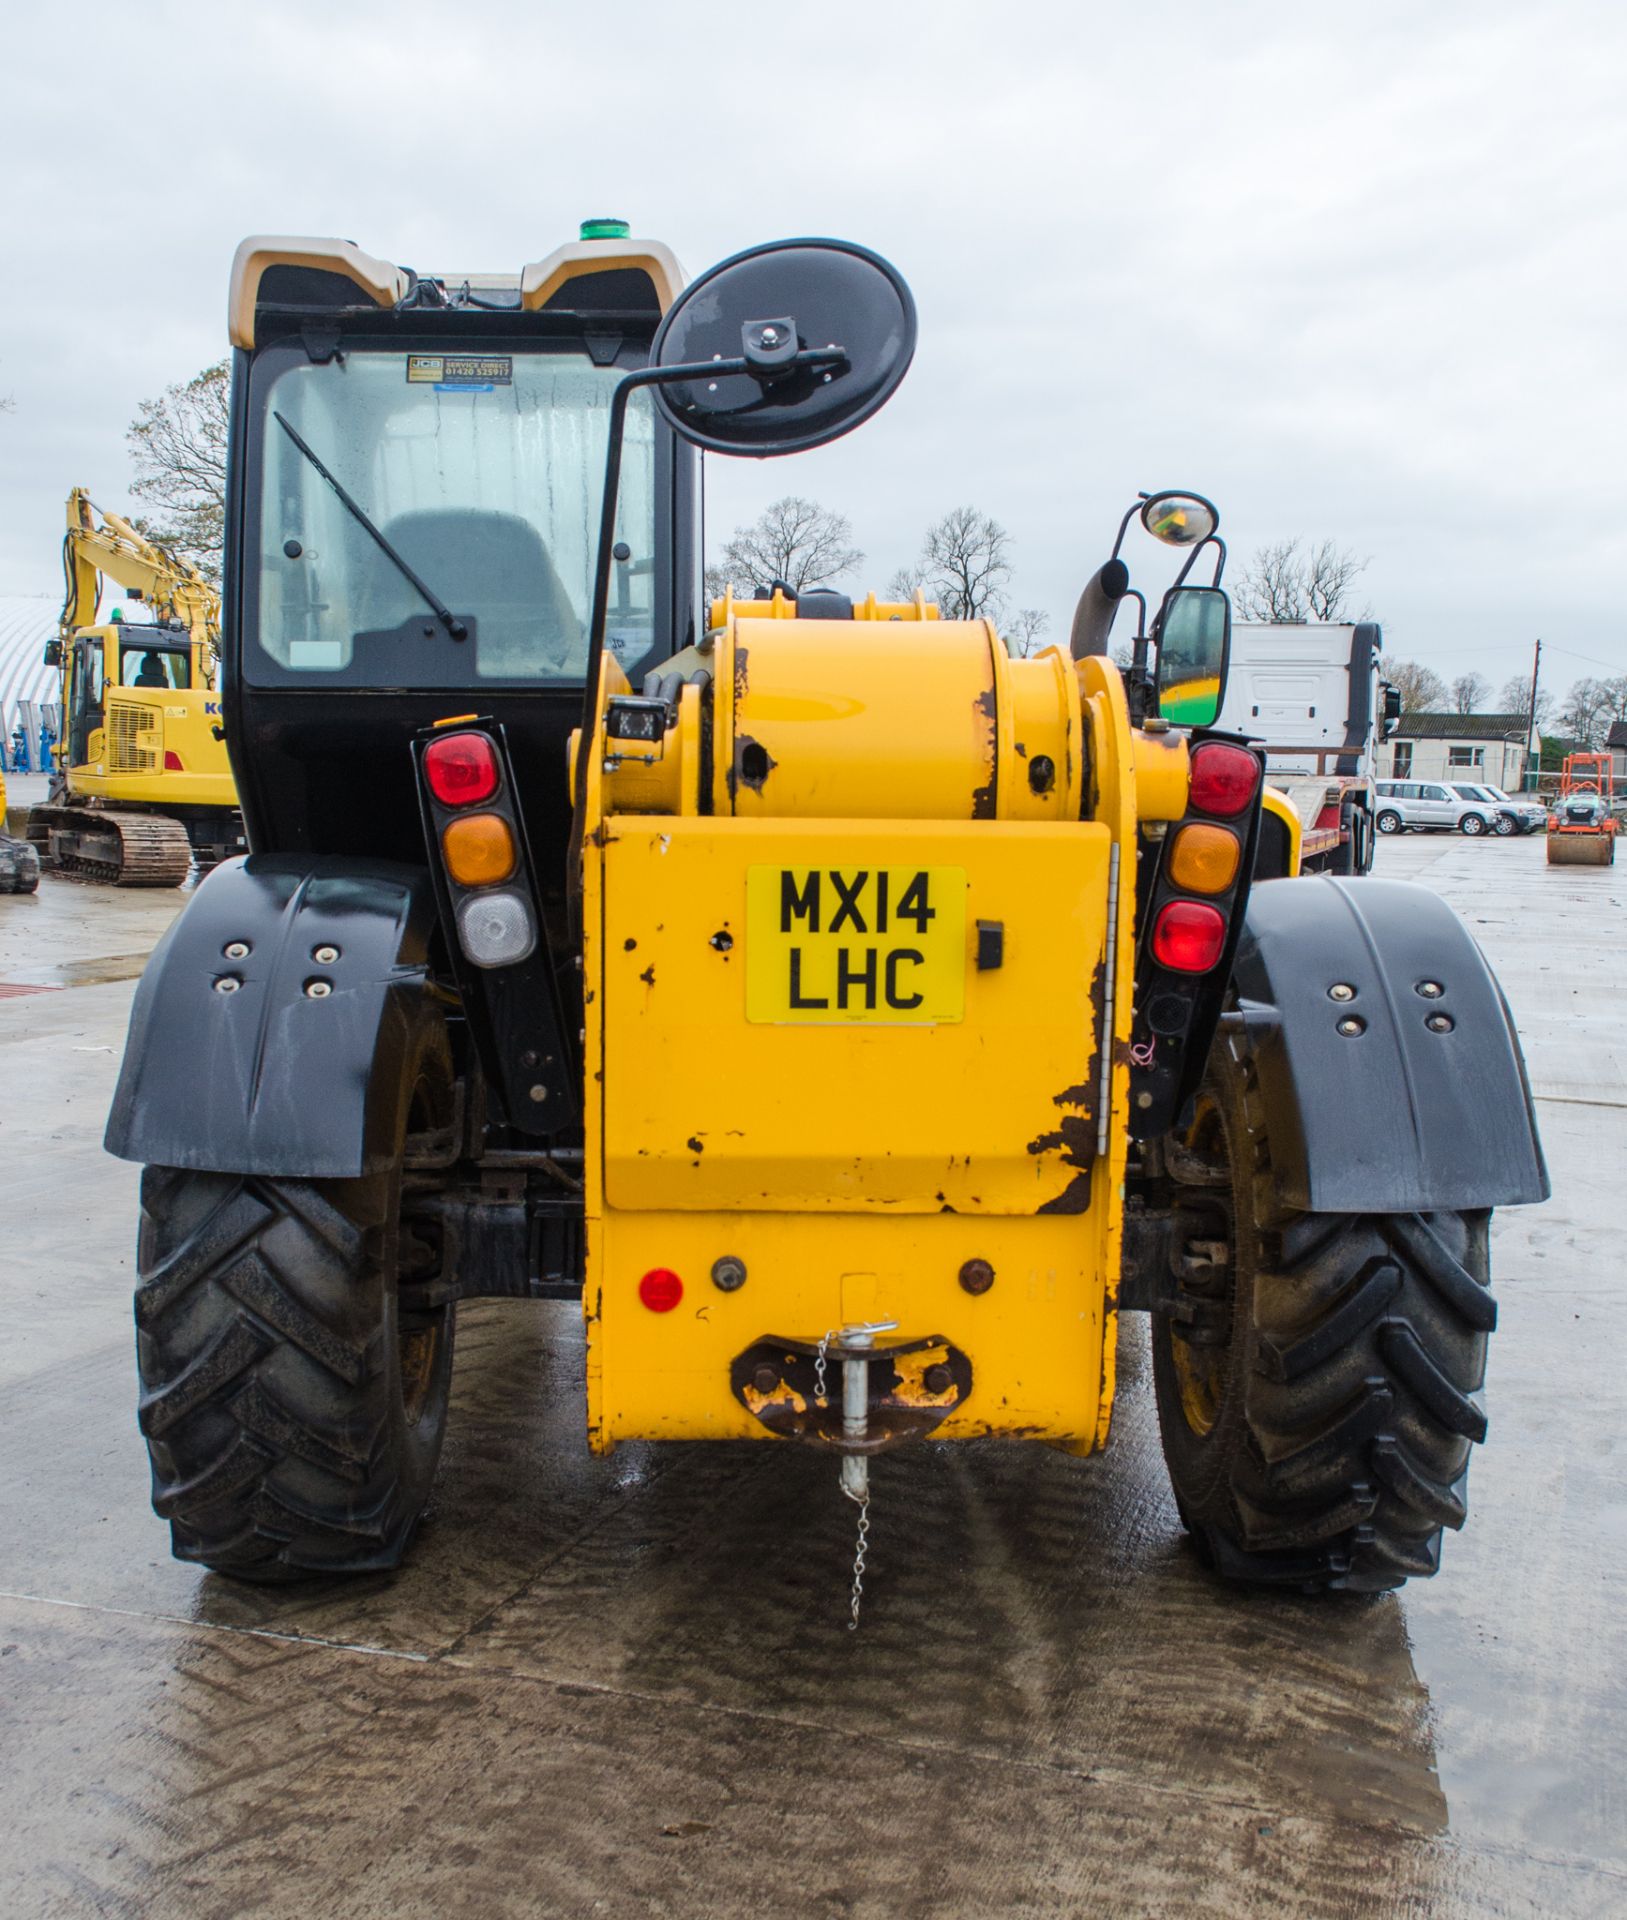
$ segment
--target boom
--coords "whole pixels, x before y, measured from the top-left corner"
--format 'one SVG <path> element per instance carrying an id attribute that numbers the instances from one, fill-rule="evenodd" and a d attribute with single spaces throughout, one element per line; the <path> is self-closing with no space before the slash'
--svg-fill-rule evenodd
<path id="1" fill-rule="evenodd" d="M 95 623 L 99 575 L 109 578 L 149 603 L 158 617 L 183 623 L 212 660 L 217 648 L 220 623 L 219 593 L 198 570 L 153 544 L 120 516 L 95 508 L 84 488 L 72 488 L 66 503 L 67 530 L 63 550 L 66 593 L 59 629 L 65 644 L 79 630 Z"/>

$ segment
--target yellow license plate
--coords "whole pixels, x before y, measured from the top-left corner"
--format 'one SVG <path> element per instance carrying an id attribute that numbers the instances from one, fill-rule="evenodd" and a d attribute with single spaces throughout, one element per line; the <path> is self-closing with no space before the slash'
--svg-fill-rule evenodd
<path id="1" fill-rule="evenodd" d="M 747 869 L 746 959 L 746 1018 L 757 1023 L 827 1023 L 928 1024 L 958 1022 L 964 1017 L 966 964 L 966 871 L 960 867 L 821 868 L 762 866 Z"/>

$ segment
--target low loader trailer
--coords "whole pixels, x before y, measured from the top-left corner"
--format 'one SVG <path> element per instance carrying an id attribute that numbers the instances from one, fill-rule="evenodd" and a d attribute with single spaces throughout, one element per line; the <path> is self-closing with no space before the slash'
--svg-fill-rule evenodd
<path id="1" fill-rule="evenodd" d="M 1089 1457 L 1109 1442 L 1120 1313 L 1150 1315 L 1158 1412 L 1181 1520 L 1217 1575 L 1245 1582 L 1371 1592 L 1435 1570 L 1485 1424 L 1489 1211 L 1548 1191 L 1518 1046 L 1496 979 L 1451 910 L 1418 887 L 1300 874 L 1298 823 L 1245 730 L 1219 726 L 1232 636 L 1216 507 L 1168 488 L 1135 499 L 1083 594 L 1069 646 L 1015 660 L 990 622 L 830 593 L 702 603 L 697 451 L 768 458 L 819 446 L 878 414 L 909 368 L 917 325 L 909 287 L 884 259 L 848 242 L 797 240 L 746 251 L 688 284 L 668 250 L 608 224 L 511 275 L 418 275 L 333 240 L 246 241 L 233 270 L 231 474 L 223 635 L 226 732 L 252 850 L 207 878 L 154 955 L 138 991 L 107 1144 L 143 1166 L 135 1318 L 153 1498 L 179 1556 L 255 1582 L 394 1567 L 409 1549 L 442 1443 L 458 1306 L 473 1297 L 580 1299 L 587 1445 L 677 1440 L 821 1449 L 865 1536 L 874 1456 L 922 1440 L 1003 1439 Z M 1176 569 L 1149 605 L 1123 557 L 1129 546 Z M 1110 632 L 1133 607 L 1133 665 L 1113 665 Z"/>

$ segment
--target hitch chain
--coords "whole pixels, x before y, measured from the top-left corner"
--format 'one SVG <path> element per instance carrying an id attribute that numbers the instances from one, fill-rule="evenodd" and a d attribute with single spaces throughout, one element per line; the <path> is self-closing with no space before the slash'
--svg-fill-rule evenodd
<path id="1" fill-rule="evenodd" d="M 859 1503 L 859 1512 L 850 1604 L 851 1617 L 848 1626 L 848 1631 L 856 1631 L 859 1625 L 863 1591 L 863 1577 L 865 1569 L 870 1525 L 869 1516 L 870 1497 L 868 1491 Z"/>
<path id="2" fill-rule="evenodd" d="M 896 1330 L 897 1321 L 877 1321 L 828 1330 L 818 1344 L 815 1360 L 815 1395 L 818 1406 L 828 1405 L 826 1382 L 828 1352 L 832 1341 L 838 1339 L 843 1349 L 843 1434 L 846 1439 L 863 1440 L 868 1427 L 869 1361 L 854 1351 L 871 1347 L 876 1333 Z M 869 1457 L 856 1452 L 842 1456 L 839 1481 L 842 1492 L 859 1507 L 850 1604 L 849 1632 L 859 1627 L 870 1529 Z"/>

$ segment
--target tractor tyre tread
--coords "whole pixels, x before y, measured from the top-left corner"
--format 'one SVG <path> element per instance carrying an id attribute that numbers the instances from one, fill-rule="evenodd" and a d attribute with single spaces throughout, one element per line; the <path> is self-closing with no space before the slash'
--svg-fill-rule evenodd
<path id="1" fill-rule="evenodd" d="M 135 1318 L 141 1383 L 140 1424 L 149 1444 L 155 1510 L 170 1523 L 175 1556 L 245 1579 L 266 1582 L 394 1567 L 411 1539 L 433 1475 L 450 1367 L 450 1322 L 439 1345 L 428 1405 L 413 1426 L 403 1421 L 386 1241 L 388 1179 L 315 1182 L 148 1168 L 143 1175 Z"/>
<path id="2" fill-rule="evenodd" d="M 1184 1420 L 1167 1344 L 1176 1337 L 1165 1322 L 1155 1329 L 1155 1374 L 1166 1451 L 1184 1519 L 1206 1562 L 1230 1579 L 1307 1590 L 1380 1591 L 1437 1570 L 1442 1527 L 1461 1528 L 1469 1453 L 1487 1429 L 1479 1397 L 1496 1307 L 1487 1285 L 1489 1211 L 1350 1215 L 1283 1213 L 1275 1201 L 1258 1076 L 1222 1044 L 1217 1070 L 1234 1088 L 1233 1124 L 1245 1123 L 1250 1138 L 1240 1144 L 1235 1193 L 1252 1197 L 1259 1255 L 1250 1304 L 1240 1293 L 1234 1305 L 1232 1380 L 1200 1474 L 1198 1446 Z"/>

